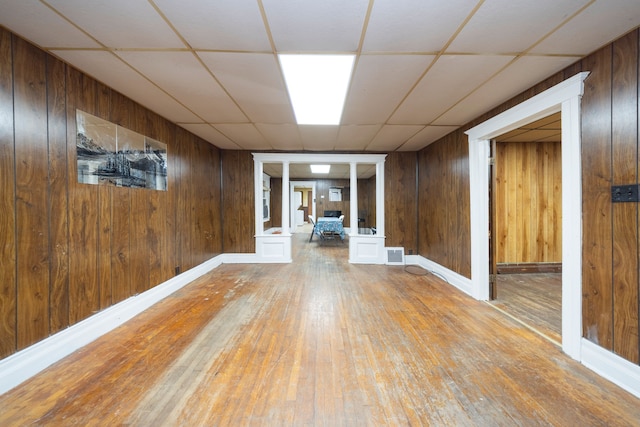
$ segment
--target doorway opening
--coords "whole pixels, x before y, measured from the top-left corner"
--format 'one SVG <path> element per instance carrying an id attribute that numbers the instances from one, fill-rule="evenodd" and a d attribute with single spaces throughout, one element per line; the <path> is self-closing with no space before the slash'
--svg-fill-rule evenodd
<path id="1" fill-rule="evenodd" d="M 490 213 L 490 302 L 496 308 L 556 344 L 562 345 L 562 200 L 561 114 L 558 112 L 501 135 L 491 141 Z"/>
<path id="2" fill-rule="evenodd" d="M 316 218 L 316 181 L 290 181 L 290 215 L 291 233 L 308 232 L 310 223 L 309 216 Z"/>
<path id="3" fill-rule="evenodd" d="M 557 112 L 561 112 L 562 126 L 562 240 L 565 246 L 562 255 L 562 350 L 575 360 L 581 360 L 582 342 L 582 316 L 581 201 L 581 169 L 580 107 L 584 86 L 584 80 L 590 73 L 582 72 L 466 131 L 469 138 L 469 164 L 471 201 L 470 210 L 471 238 L 471 295 L 480 300 L 489 300 L 489 253 L 488 249 L 489 235 L 489 176 L 490 139 Z"/>

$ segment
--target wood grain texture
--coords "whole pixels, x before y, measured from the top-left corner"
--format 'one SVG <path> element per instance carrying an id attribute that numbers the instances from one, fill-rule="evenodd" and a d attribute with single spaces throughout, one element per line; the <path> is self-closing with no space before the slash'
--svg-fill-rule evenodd
<path id="1" fill-rule="evenodd" d="M 222 217 L 224 225 L 222 229 L 223 241 L 222 252 L 227 253 L 255 253 L 255 244 L 254 240 L 255 230 L 254 214 L 255 208 L 253 159 L 250 151 L 236 151 L 224 150 L 221 154 L 222 176 L 221 186 L 222 190 Z"/>
<path id="2" fill-rule="evenodd" d="M 14 52 L 13 56 L 14 72 L 15 155 L 16 171 L 15 181 L 16 201 L 15 212 L 16 218 L 17 266 L 17 348 L 22 349 L 36 342 L 49 333 L 49 233 L 47 217 L 48 207 L 48 174 L 47 111 L 46 76 L 45 56 L 44 52 L 17 38 L 14 41 Z"/>
<path id="3" fill-rule="evenodd" d="M 496 213 L 497 263 L 537 263 L 562 261 L 561 220 L 562 216 L 561 169 L 561 144 L 552 142 L 497 143 L 496 164 L 496 200 L 497 206 Z"/>
<path id="4" fill-rule="evenodd" d="M 468 145 L 466 137 L 462 132 L 455 132 L 422 150 L 418 154 L 418 250 L 419 254 L 444 266 L 466 277 L 470 277 L 471 272 L 470 253 L 470 220 L 469 216 L 470 202 L 468 168 Z"/>
<path id="5" fill-rule="evenodd" d="M 0 212 L 0 259 L 2 259 L 2 268 L 0 268 L 0 357 L 5 357 L 16 351 L 17 338 L 16 311 L 17 307 L 16 276 L 15 193 L 15 165 L 14 142 L 13 100 L 12 45 L 12 34 L 0 27 Z"/>
<path id="6" fill-rule="evenodd" d="M 175 275 L 175 268 L 180 266 L 176 246 L 178 234 L 187 236 L 184 252 L 194 266 L 221 252 L 220 183 L 219 150 L 185 131 L 189 156 L 181 159 L 175 146 L 179 143 L 174 125 L 122 95 L 45 53 L 6 30 L 0 29 L 0 203 L 3 213 L 0 218 L 0 357 L 5 357 L 122 300 L 157 285 Z M 76 108 L 167 143 L 170 164 L 183 164 L 182 170 L 195 172 L 184 177 L 170 167 L 167 192 L 145 191 L 135 192 L 127 188 L 79 184 L 77 177 L 76 132 Z M 179 187 L 190 189 L 182 202 L 186 208 L 197 211 L 183 227 L 177 228 Z"/>
<path id="7" fill-rule="evenodd" d="M 612 79 L 611 46 L 595 53 L 586 59 L 583 68 L 591 71 L 585 82 L 585 88 L 582 103 L 582 141 L 583 237 L 583 333 L 586 338 L 607 349 L 612 349 L 613 340 L 612 285 L 612 238 L 611 173 L 612 169 L 611 158 L 611 83 Z"/>
<path id="8" fill-rule="evenodd" d="M 322 217 L 325 210 L 339 210 L 345 215 L 344 224 L 350 224 L 351 213 L 350 210 L 350 197 L 351 193 L 350 188 L 350 179 L 316 179 L 316 209 L 317 217 Z M 342 201 L 330 201 L 329 192 L 331 187 L 338 187 L 342 189 Z"/>
<path id="9" fill-rule="evenodd" d="M 638 337 L 638 314 L 639 310 L 638 295 L 639 276 L 638 271 L 638 205 L 634 203 L 615 203 L 613 207 L 612 217 L 613 221 L 613 351 L 628 360 L 637 364 L 640 360 L 639 354 L 640 344 Z M 612 180 L 614 185 L 638 183 L 638 32 L 633 32 L 613 43 L 612 120 L 612 162 L 615 166 L 612 172 Z"/>
<path id="10" fill-rule="evenodd" d="M 270 193 L 271 199 L 270 201 L 271 205 L 271 216 L 270 227 L 282 227 L 282 178 L 271 178 L 271 189 Z"/>
<path id="11" fill-rule="evenodd" d="M 414 152 L 396 152 L 387 154 L 385 161 L 385 231 L 387 237 L 385 245 L 391 247 L 404 247 L 406 253 L 417 253 L 417 169 L 416 164 L 418 155 Z"/>
<path id="12" fill-rule="evenodd" d="M 332 426 L 405 425 L 635 425 L 640 417 L 640 401 L 563 354 L 556 346 L 485 303 L 474 300 L 434 276 L 417 276 L 406 273 L 402 267 L 349 265 L 346 246 L 309 243 L 306 233 L 293 235 L 294 264 L 222 265 L 116 330 L 84 348 L 0 398 L 0 425 L 93 425 L 328 425 Z"/>
<path id="13" fill-rule="evenodd" d="M 49 278 L 49 301 L 50 333 L 55 333 L 69 326 L 69 244 L 68 205 L 67 190 L 68 186 L 66 110 L 66 66 L 60 61 L 51 57 L 47 58 L 48 149 L 49 195 L 47 216 L 49 223 L 49 259 L 50 263 Z"/>
<path id="14" fill-rule="evenodd" d="M 100 186 L 97 188 L 98 196 L 97 204 L 98 226 L 97 245 L 101 249 L 97 251 L 97 266 L 99 297 L 100 310 L 106 308 L 113 304 L 113 288 L 111 264 L 112 258 L 112 229 L 113 187 L 109 186 Z M 97 82 L 96 89 L 96 105 L 95 114 L 99 117 L 108 117 L 111 109 L 111 91 L 109 87 Z"/>
<path id="15" fill-rule="evenodd" d="M 497 274 L 497 299 L 490 301 L 491 305 L 503 311 L 560 346 L 562 342 L 561 334 L 562 316 L 562 277 L 561 273 L 540 272 L 530 273 L 522 274 Z"/>
<path id="16" fill-rule="evenodd" d="M 111 190 L 113 194 L 112 198 L 111 221 L 112 233 L 110 237 L 111 249 L 111 264 L 112 298 L 113 303 L 119 302 L 134 294 L 134 289 L 132 273 L 132 263 L 131 246 L 136 237 L 133 233 L 132 216 L 132 204 L 131 189 L 119 187 Z M 112 91 L 110 95 L 109 113 L 106 119 L 113 123 L 129 128 L 131 127 L 131 117 L 134 113 L 133 102 L 118 92 Z"/>
<path id="17" fill-rule="evenodd" d="M 69 312 L 70 324 L 78 323 L 100 309 L 99 296 L 97 262 L 98 242 L 98 194 L 95 187 L 78 183 L 77 178 L 76 133 L 76 108 L 91 114 L 95 114 L 96 102 L 96 81 L 68 66 L 67 79 L 67 85 L 69 102 L 67 106 L 67 137 L 70 142 L 67 146 L 68 150 L 68 171 L 70 177 L 68 193 L 69 197 L 70 269 L 73 273 L 70 277 L 69 290 Z"/>

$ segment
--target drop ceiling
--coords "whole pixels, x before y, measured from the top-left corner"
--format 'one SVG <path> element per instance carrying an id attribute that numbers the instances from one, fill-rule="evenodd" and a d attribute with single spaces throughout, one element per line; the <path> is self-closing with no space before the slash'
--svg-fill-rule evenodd
<path id="1" fill-rule="evenodd" d="M 95 0 L 0 0 L 0 24 L 221 149 L 307 151 L 352 151 L 382 152 L 417 151 L 499 104 L 640 25 L 640 0 L 303 0 L 294 1 L 273 0 Z M 296 126 L 277 57 L 277 53 L 343 53 L 356 53 L 357 59 L 340 126 Z"/>

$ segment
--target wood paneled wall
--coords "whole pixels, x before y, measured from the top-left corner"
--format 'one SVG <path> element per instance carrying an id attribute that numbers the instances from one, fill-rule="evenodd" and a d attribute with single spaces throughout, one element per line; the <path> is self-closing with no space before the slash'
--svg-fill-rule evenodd
<path id="1" fill-rule="evenodd" d="M 340 210 L 345 215 L 344 222 L 345 225 L 350 224 L 350 197 L 351 193 L 350 188 L 350 179 L 316 179 L 316 212 L 318 217 L 322 217 L 325 210 Z M 338 187 L 342 188 L 342 201 L 330 201 L 329 196 L 329 189 L 332 187 Z"/>
<path id="2" fill-rule="evenodd" d="M 370 228 L 376 226 L 376 182 L 376 178 L 375 176 L 368 179 L 358 179 L 358 218 L 362 218 L 364 221 L 359 224 L 360 227 Z"/>
<path id="3" fill-rule="evenodd" d="M 418 153 L 419 175 L 419 248 L 420 254 L 470 278 L 470 239 L 468 227 L 468 177 L 460 179 L 464 173 L 457 167 L 460 160 L 468 164 L 468 149 L 465 131 L 582 71 L 589 71 L 582 103 L 582 240 L 583 336 L 602 347 L 609 350 L 634 363 L 639 364 L 640 342 L 639 337 L 639 291 L 638 262 L 639 215 L 637 203 L 611 203 L 611 185 L 638 184 L 638 144 L 640 99 L 639 68 L 639 33 L 637 29 L 559 72 L 427 147 Z M 459 202 L 452 201 L 453 194 L 459 197 Z"/>
<path id="4" fill-rule="evenodd" d="M 501 263 L 562 263 L 562 205 L 561 144 L 557 142 L 509 142 L 496 144 L 496 262 Z"/>
<path id="5" fill-rule="evenodd" d="M 0 357 L 5 357 L 120 301 L 150 288 L 220 253 L 222 248 L 220 212 L 220 155 L 219 150 L 89 77 L 68 66 L 0 27 Z M 76 134 L 76 108 L 167 143 L 169 165 L 168 192 L 81 184 L 77 183 Z"/>
<path id="6" fill-rule="evenodd" d="M 385 233 L 387 237 L 385 243 L 386 247 L 403 247 L 406 254 L 418 254 L 418 213 L 420 208 L 417 203 L 417 152 L 396 152 L 388 154 L 385 160 Z M 375 196 L 375 181 L 374 183 L 374 198 Z"/>
<path id="7" fill-rule="evenodd" d="M 269 226 L 272 227 L 282 227 L 282 178 L 271 178 L 271 220 Z"/>
<path id="8" fill-rule="evenodd" d="M 223 231 L 223 253 L 255 253 L 255 222 L 254 163 L 251 151 L 226 150 L 222 152 L 222 215 L 224 224 Z"/>
<path id="9" fill-rule="evenodd" d="M 638 364 L 640 344 L 638 337 L 639 324 L 638 229 L 638 203 L 611 203 L 611 185 L 638 184 L 638 113 L 640 102 L 638 76 L 639 51 L 637 30 L 582 60 L 582 69 L 591 73 L 585 82 L 585 91 L 582 102 L 583 250 L 583 333 L 586 338 Z"/>
<path id="10" fill-rule="evenodd" d="M 468 140 L 462 132 L 455 132 L 435 143 L 430 145 L 418 153 L 418 243 L 418 254 L 423 256 L 467 278 L 471 278 L 470 216 Z"/>

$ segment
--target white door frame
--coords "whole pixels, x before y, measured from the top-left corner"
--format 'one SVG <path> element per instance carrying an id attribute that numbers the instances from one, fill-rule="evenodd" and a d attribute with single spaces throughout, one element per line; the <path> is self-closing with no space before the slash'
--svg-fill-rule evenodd
<path id="1" fill-rule="evenodd" d="M 294 187 L 302 186 L 305 187 L 312 187 L 312 201 L 310 201 L 310 206 L 312 207 L 312 211 L 309 214 L 313 215 L 315 220 L 316 216 L 316 206 L 315 202 L 316 194 L 316 181 L 290 181 L 290 200 L 294 200 Z M 290 234 L 295 232 L 294 218 L 296 209 L 291 202 L 290 209 Z"/>
<path id="2" fill-rule="evenodd" d="M 469 138 L 469 163 L 471 204 L 470 208 L 471 234 L 471 269 L 472 295 L 479 300 L 489 300 L 489 255 L 488 251 L 489 197 L 489 141 L 497 136 L 554 113 L 560 111 L 562 123 L 562 235 L 563 246 L 562 255 L 562 350 L 576 360 L 581 360 L 582 316 L 581 271 L 582 267 L 581 252 L 582 235 L 581 206 L 581 152 L 580 105 L 583 92 L 583 82 L 589 73 L 582 72 L 467 131 Z"/>

